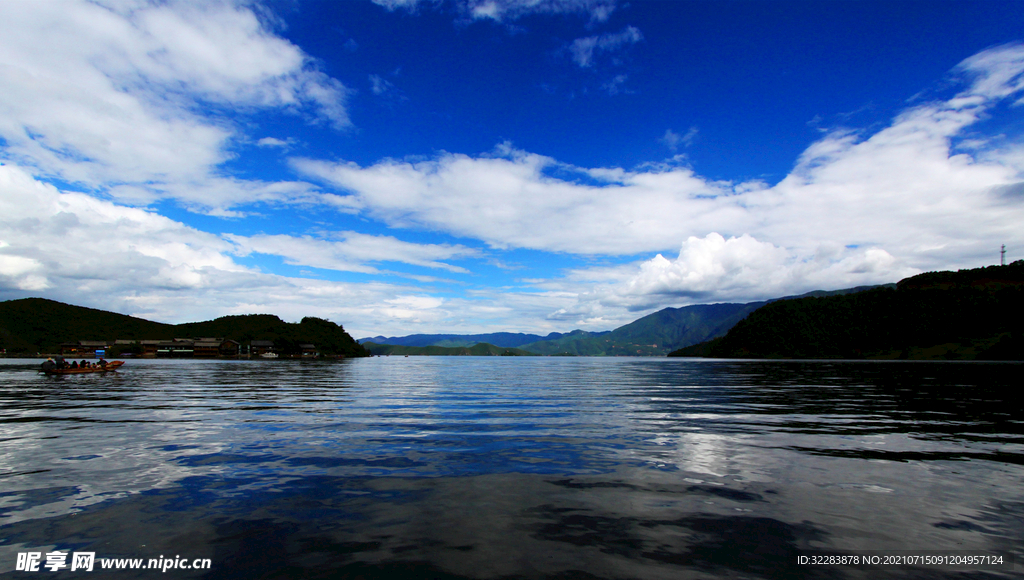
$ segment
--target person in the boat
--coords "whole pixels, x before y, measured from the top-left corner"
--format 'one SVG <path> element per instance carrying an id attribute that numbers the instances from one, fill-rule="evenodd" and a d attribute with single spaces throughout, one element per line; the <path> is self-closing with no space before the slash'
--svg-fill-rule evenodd
<path id="1" fill-rule="evenodd" d="M 79 368 L 89 368 L 89 362 L 84 359 L 79 363 Z"/>
<path id="2" fill-rule="evenodd" d="M 78 367 L 78 362 L 73 360 L 70 366 L 71 369 L 77 369 Z"/>
<path id="3" fill-rule="evenodd" d="M 43 371 L 51 371 L 57 369 L 57 364 L 51 356 L 45 361 L 41 365 Z"/>
<path id="4" fill-rule="evenodd" d="M 108 361 L 107 361 L 101 357 L 97 363 L 96 362 L 97 366 L 102 367 L 106 367 L 108 363 Z"/>

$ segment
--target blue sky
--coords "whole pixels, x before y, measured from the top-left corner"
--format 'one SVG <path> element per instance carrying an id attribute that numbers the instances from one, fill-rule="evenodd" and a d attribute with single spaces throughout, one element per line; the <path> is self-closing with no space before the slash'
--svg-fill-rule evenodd
<path id="1" fill-rule="evenodd" d="M 919 272 L 997 264 L 1001 243 L 1016 260 L 1024 247 L 1024 9 L 1019 2 L 617 2 L 613 0 L 395 0 L 331 2 L 76 2 L 0 2 L 0 17 L 8 28 L 0 43 L 0 299 L 38 296 L 169 322 L 196 321 L 229 314 L 272 313 L 293 321 L 310 314 L 339 322 L 357 336 L 445 332 L 607 330 L 667 306 L 756 299 L 893 281 Z"/>

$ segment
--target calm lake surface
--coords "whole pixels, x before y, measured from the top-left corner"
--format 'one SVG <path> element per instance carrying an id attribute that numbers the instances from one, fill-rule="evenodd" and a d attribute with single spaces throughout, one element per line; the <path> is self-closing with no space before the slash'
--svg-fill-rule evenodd
<path id="1" fill-rule="evenodd" d="M 711 361 L 671 359 L 468 357 L 387 357 L 330 362 L 137 360 L 116 373 L 55 377 L 38 374 L 38 360 L 0 360 L 0 576 L 11 577 L 395 578 L 677 579 L 682 578 L 1019 578 L 1024 576 L 1024 365 L 1012 363 Z M 799 556 L 873 552 L 1003 553 L 1018 562 L 1002 569 L 798 565 Z M 211 558 L 210 570 L 172 570 L 14 571 L 18 552 L 94 551 L 97 558 Z"/>

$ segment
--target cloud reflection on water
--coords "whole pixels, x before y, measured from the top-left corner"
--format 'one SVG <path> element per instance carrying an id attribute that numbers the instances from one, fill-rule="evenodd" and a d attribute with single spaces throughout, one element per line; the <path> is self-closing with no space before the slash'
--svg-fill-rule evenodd
<path id="1" fill-rule="evenodd" d="M 393 358 L 328 363 L 135 361 L 114 377 L 59 381 L 3 365 L 0 469 L 4 471 L 2 562 L 15 546 L 93 547 L 110 555 L 177 553 L 214 558 L 217 578 L 347 573 L 382 578 L 401 571 L 449 577 L 628 578 L 753 576 L 762 578 L 817 577 L 824 572 L 789 567 L 793 554 L 824 550 L 955 548 L 1019 550 L 1021 543 L 1021 402 L 997 395 L 1007 365 L 739 362 L 618 359 Z"/>

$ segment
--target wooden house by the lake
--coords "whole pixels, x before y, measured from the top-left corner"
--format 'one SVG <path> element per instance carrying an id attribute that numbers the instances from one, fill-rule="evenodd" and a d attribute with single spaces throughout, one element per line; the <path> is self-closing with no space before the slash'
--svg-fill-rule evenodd
<path id="1" fill-rule="evenodd" d="M 170 341 L 161 341 L 157 346 L 156 356 L 160 357 L 177 358 L 193 357 L 194 353 L 195 341 L 190 339 L 177 338 Z"/>
<path id="2" fill-rule="evenodd" d="M 85 340 L 83 341 L 68 342 L 60 344 L 60 353 L 62 356 L 77 357 L 96 357 L 99 350 L 103 354 L 110 349 L 110 345 L 109 341 L 97 341 Z"/>
<path id="3" fill-rule="evenodd" d="M 275 350 L 273 341 L 267 340 L 252 340 L 250 343 L 250 354 L 253 356 L 261 356 L 265 354 L 275 353 Z"/>

